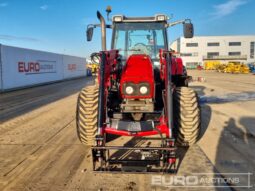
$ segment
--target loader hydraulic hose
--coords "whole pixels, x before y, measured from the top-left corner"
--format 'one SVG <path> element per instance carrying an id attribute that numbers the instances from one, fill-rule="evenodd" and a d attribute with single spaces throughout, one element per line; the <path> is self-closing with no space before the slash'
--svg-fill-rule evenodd
<path id="1" fill-rule="evenodd" d="M 171 75 L 172 75 L 171 68 L 171 56 L 168 52 L 166 58 L 167 62 L 166 67 L 167 78 L 165 79 L 166 81 L 166 89 L 167 105 L 167 111 L 168 125 L 170 138 L 172 138 L 173 119 L 173 109 L 172 92 Z"/>
<path id="2" fill-rule="evenodd" d="M 105 52 L 102 51 L 101 54 L 100 71 L 99 91 L 98 107 L 98 135 L 102 135 L 102 130 L 104 122 L 104 120 L 105 114 L 104 116 L 105 110 L 105 103 L 104 105 L 105 97 L 105 70 L 106 60 L 106 56 Z"/>
<path id="3" fill-rule="evenodd" d="M 106 51 L 106 25 L 104 17 L 103 17 L 99 11 L 97 11 L 97 16 L 100 21 L 101 29 L 101 35 L 102 51 Z"/>

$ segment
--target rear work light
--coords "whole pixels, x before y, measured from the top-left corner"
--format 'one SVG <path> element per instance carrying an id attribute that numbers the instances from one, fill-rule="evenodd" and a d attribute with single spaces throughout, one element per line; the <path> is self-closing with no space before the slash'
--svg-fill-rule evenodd
<path id="1" fill-rule="evenodd" d="M 114 16 L 113 19 L 114 22 L 122 22 L 123 20 L 123 16 Z"/>
<path id="2" fill-rule="evenodd" d="M 163 21 L 167 20 L 166 16 L 164 15 L 157 15 L 156 18 L 157 21 Z"/>

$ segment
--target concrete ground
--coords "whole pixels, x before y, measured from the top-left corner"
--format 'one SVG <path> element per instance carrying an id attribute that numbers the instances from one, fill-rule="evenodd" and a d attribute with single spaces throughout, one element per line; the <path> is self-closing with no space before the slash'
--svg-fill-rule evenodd
<path id="1" fill-rule="evenodd" d="M 254 175 L 250 175 L 250 183 L 253 188 L 237 187 L 248 181 L 248 176 L 244 174 L 234 174 L 242 182 L 231 185 L 224 184 L 225 187 L 220 187 L 214 182 L 206 183 L 206 187 L 168 187 L 172 177 L 178 177 L 204 173 L 210 178 L 231 177 L 231 173 L 255 173 L 255 137 L 255 76 L 249 74 L 245 75 L 227 74 L 218 73 L 213 71 L 195 71 L 188 71 L 195 81 L 199 77 L 203 77 L 207 80 L 203 82 L 194 81 L 189 85 L 199 93 L 202 111 L 202 128 L 201 137 L 198 144 L 187 149 L 178 149 L 178 155 L 180 163 L 177 176 L 166 175 L 122 174 L 99 174 L 92 172 L 90 148 L 82 145 L 77 139 L 75 125 L 75 112 L 77 96 L 80 89 L 85 86 L 92 83 L 92 79 L 88 78 L 69 81 L 23 90 L 2 94 L 0 96 L 0 190 L 110 190 L 200 190 L 253 190 L 255 185 Z M 125 142 L 137 143 L 137 139 L 119 137 L 110 143 L 119 144 Z M 160 184 L 153 182 L 156 178 L 160 178 Z M 200 186 L 205 184 L 201 182 Z"/>
<path id="2" fill-rule="evenodd" d="M 254 189 L 255 181 L 254 172 L 255 174 L 255 154 L 254 150 L 255 146 L 255 75 L 249 74 L 226 74 L 213 71 L 199 71 L 195 70 L 188 73 L 196 80 L 199 77 L 205 77 L 206 82 L 194 82 L 190 85 L 195 89 L 196 89 L 200 97 L 202 112 L 202 128 L 203 126 L 202 136 L 198 144 L 219 172 L 224 173 L 224 176 L 228 177 L 228 173 L 253 173 L 250 177 L 250 185 L 253 185 L 252 191 Z M 247 176 L 241 174 L 237 175 L 243 183 L 248 181 Z M 248 188 L 236 188 L 236 190 L 248 190 Z"/>

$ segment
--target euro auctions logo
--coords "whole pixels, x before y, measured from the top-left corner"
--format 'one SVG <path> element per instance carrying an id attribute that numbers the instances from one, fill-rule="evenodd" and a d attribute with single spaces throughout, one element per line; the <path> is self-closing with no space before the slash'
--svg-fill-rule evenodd
<path id="1" fill-rule="evenodd" d="M 154 187 L 162 187 L 164 188 L 181 187 L 195 188 L 202 187 L 214 187 L 212 188 L 221 187 L 231 187 L 248 188 L 248 189 L 252 188 L 251 179 L 253 174 L 251 173 L 193 173 L 189 175 L 180 175 L 170 176 L 156 175 L 152 176 L 151 182 L 151 186 Z"/>
<path id="2" fill-rule="evenodd" d="M 68 70 L 71 71 L 76 71 L 77 69 L 77 65 L 75 64 L 68 64 Z"/>
<path id="3" fill-rule="evenodd" d="M 21 73 L 25 73 L 26 75 L 33 74 L 51 73 L 56 73 L 56 61 L 52 61 L 38 60 L 40 61 L 32 62 L 24 62 L 22 61 L 18 62 L 18 72 Z"/>

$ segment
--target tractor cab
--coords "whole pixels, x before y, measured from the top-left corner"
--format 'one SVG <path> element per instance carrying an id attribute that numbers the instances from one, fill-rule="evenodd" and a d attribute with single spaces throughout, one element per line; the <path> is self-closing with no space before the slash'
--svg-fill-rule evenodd
<path id="1" fill-rule="evenodd" d="M 111 49 L 119 50 L 119 55 L 121 55 L 123 63 L 124 64 L 127 59 L 130 55 L 139 54 L 143 54 L 149 56 L 153 62 L 154 67 L 159 66 L 159 49 L 169 50 L 168 46 L 167 31 L 168 28 L 178 24 L 183 24 L 183 30 L 185 38 L 193 38 L 193 25 L 190 19 L 179 20 L 171 23 L 168 22 L 169 18 L 167 15 L 161 14 L 157 14 L 152 17 L 127 17 L 123 15 L 116 15 L 109 19 L 112 23 L 111 25 L 107 24 L 104 19 L 100 12 L 97 12 L 97 16 L 100 21 L 100 24 L 92 24 L 88 25 L 86 35 L 87 33 L 87 41 L 91 41 L 93 34 L 93 29 L 97 27 L 101 27 L 102 45 L 102 51 L 106 50 L 106 28 L 112 29 Z M 112 10 L 107 9 L 107 16 Z"/>
<path id="2" fill-rule="evenodd" d="M 167 18 L 169 18 L 165 15 L 156 15 L 153 17 L 132 17 L 132 18 L 119 15 L 117 16 L 113 16 L 112 23 L 113 30 L 112 43 L 112 49 L 118 49 L 124 63 L 130 55 L 146 55 L 150 57 L 153 62 L 153 66 L 159 66 L 159 49 L 168 49 L 167 36 L 166 32 Z"/>

